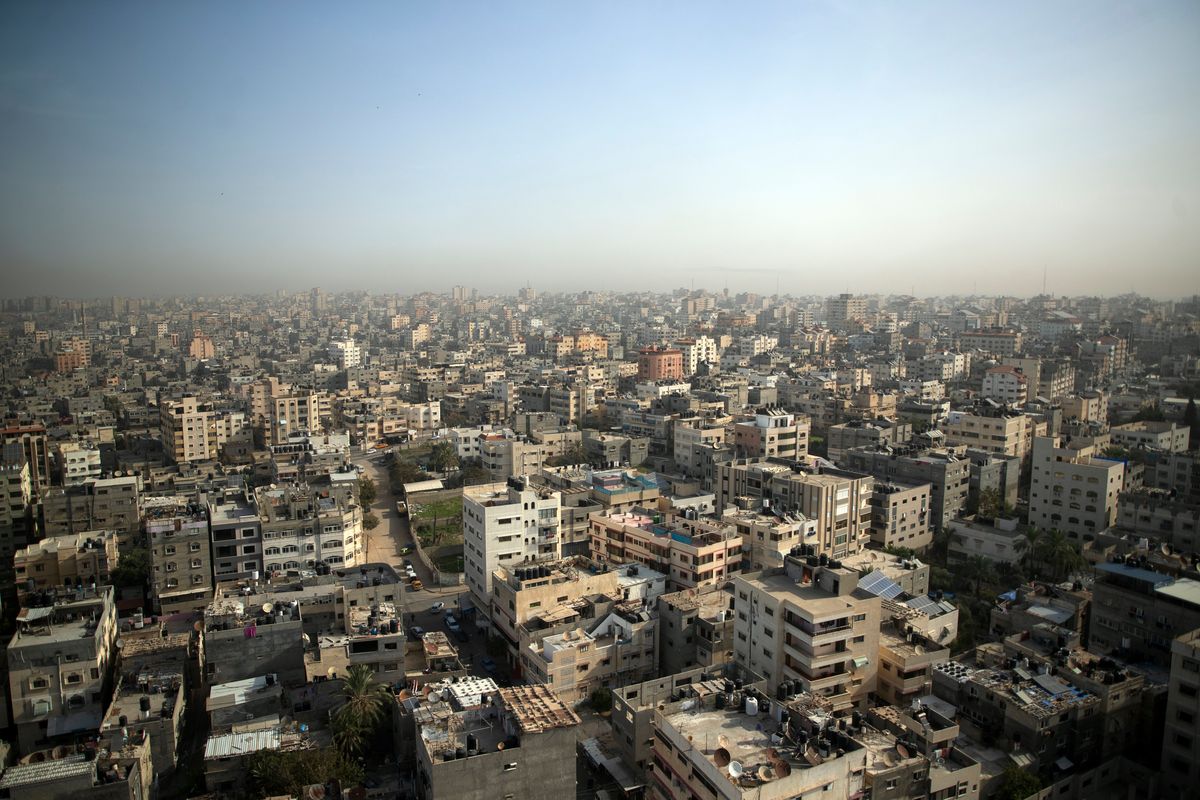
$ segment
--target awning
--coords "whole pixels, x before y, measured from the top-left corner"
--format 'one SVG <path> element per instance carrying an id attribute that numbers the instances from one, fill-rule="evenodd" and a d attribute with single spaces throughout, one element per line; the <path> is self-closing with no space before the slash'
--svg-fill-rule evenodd
<path id="1" fill-rule="evenodd" d="M 22 608 L 19 612 L 16 621 L 26 623 L 31 622 L 50 617 L 53 612 L 53 607 Z"/>

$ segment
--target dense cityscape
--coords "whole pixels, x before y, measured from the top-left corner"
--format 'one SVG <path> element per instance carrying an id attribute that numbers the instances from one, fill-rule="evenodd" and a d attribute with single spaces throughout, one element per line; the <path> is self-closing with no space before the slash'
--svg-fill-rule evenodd
<path id="1" fill-rule="evenodd" d="M 456 285 L 445 293 L 395 294 L 284 289 L 269 295 L 7 299 L 0 303 L 0 369 L 6 389 L 0 439 L 0 583 L 6 645 L 0 794 L 13 800 L 194 798 L 657 799 L 1190 798 L 1200 763 L 1200 418 L 1200 298 L 839 295 L 827 297 L 720 290 L 542 292 L 529 284 L 505 296 Z"/>

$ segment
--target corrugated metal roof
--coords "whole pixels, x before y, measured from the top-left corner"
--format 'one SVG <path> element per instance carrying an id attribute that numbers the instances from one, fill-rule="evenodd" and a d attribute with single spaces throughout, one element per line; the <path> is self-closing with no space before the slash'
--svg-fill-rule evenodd
<path id="1" fill-rule="evenodd" d="M 94 762 L 88 761 L 82 753 L 76 753 L 60 759 L 10 767 L 0 778 L 0 789 L 8 789 L 73 776 L 86 774 L 96 768 Z"/>
<path id="2" fill-rule="evenodd" d="M 281 732 L 277 727 L 249 732 L 226 734 L 210 737 L 206 743 L 205 750 L 205 759 L 225 758 L 250 754 L 263 750 L 273 749 L 279 749 L 281 745 Z"/>

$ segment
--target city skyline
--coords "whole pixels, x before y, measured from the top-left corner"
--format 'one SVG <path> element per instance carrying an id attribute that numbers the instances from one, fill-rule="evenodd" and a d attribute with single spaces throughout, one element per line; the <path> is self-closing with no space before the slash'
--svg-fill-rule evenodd
<path id="1" fill-rule="evenodd" d="M 526 4 L 423 9 L 366 4 L 352 19 L 315 6 L 117 5 L 8 4 L 0 14 L 0 143 L 11 156 L 1 166 L 0 251 L 8 295 L 215 295 L 311 286 L 411 293 L 465 284 L 489 293 L 531 283 L 543 290 L 721 288 L 770 294 L 1013 294 L 1102 295 L 1186 296 L 1200 290 L 1198 208 L 1200 56 L 1194 46 L 1200 13 L 1195 4 L 928 5 L 900 10 L 883 4 L 760 5 L 756 7 Z"/>

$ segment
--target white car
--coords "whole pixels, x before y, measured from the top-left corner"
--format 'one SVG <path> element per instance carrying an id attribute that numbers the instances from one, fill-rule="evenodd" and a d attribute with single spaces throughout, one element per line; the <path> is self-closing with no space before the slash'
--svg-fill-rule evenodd
<path id="1" fill-rule="evenodd" d="M 430 608 L 431 613 L 437 613 L 441 611 L 445 608 L 445 602 L 440 602 L 434 603 Z"/>

